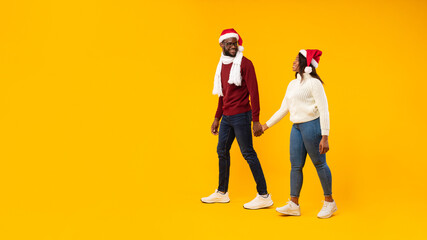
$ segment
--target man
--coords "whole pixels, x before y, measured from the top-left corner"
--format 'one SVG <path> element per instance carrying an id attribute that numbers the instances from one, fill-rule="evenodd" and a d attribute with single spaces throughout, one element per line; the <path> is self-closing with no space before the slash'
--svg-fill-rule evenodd
<path id="1" fill-rule="evenodd" d="M 252 142 L 251 121 L 253 121 L 253 128 L 254 136 L 258 137 L 263 134 L 262 127 L 259 121 L 259 114 L 260 110 L 258 88 L 254 67 L 251 61 L 243 56 L 242 39 L 234 29 L 225 29 L 218 40 L 222 49 L 222 55 L 218 64 L 215 76 L 213 94 L 217 94 L 219 98 L 218 106 L 214 121 L 211 127 L 212 134 L 219 135 L 217 150 L 219 161 L 219 185 L 217 190 L 209 196 L 201 199 L 203 203 L 226 203 L 230 201 L 228 194 L 230 159 L 230 155 L 229 151 L 234 140 L 236 138 L 243 156 L 249 165 L 257 185 L 257 197 L 248 203 L 244 204 L 244 208 L 251 209 L 258 209 L 268 207 L 274 204 L 271 198 L 267 191 L 266 183 L 263 172 Z"/>

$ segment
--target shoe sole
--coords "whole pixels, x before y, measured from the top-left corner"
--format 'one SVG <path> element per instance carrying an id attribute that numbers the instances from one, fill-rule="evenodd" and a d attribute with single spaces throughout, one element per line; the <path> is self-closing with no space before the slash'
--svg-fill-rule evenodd
<path id="1" fill-rule="evenodd" d="M 262 207 L 256 208 L 248 208 L 244 206 L 242 207 L 249 210 L 254 210 L 267 208 L 272 206 L 274 204 L 273 201 L 270 205 Z"/>
<path id="2" fill-rule="evenodd" d="M 322 217 L 317 216 L 319 217 L 317 218 L 323 219 L 330 218 L 337 210 L 337 208 L 335 208 L 332 212 L 332 213 L 326 216 Z"/>
<path id="3" fill-rule="evenodd" d="M 290 213 L 282 212 L 276 209 L 276 211 L 282 214 L 292 216 L 299 216 L 302 214 L 298 213 Z"/>
<path id="4" fill-rule="evenodd" d="M 202 203 L 206 203 L 210 204 L 217 203 L 228 203 L 231 201 L 229 200 L 230 201 L 218 202 L 220 201 L 209 202 L 201 200 Z"/>

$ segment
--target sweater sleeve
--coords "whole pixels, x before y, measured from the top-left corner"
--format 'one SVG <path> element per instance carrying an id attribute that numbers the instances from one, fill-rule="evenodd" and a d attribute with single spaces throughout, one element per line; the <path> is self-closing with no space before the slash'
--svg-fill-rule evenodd
<path id="1" fill-rule="evenodd" d="M 266 123 L 268 127 L 271 127 L 277 123 L 284 117 L 286 116 L 289 111 L 289 109 L 288 104 L 286 98 L 288 93 L 288 89 L 283 100 L 280 108 Z M 289 87 L 288 88 L 289 90 Z"/>
<path id="2" fill-rule="evenodd" d="M 325 92 L 322 84 L 319 80 L 315 79 L 312 82 L 312 88 L 311 88 L 313 99 L 314 97 L 315 102 L 320 114 L 320 118 L 321 134 L 324 135 L 329 135 L 330 123 L 329 117 L 328 104 Z"/>
<path id="3" fill-rule="evenodd" d="M 247 61 L 247 62 L 243 78 L 245 79 L 249 93 L 252 111 L 252 118 L 253 122 L 259 122 L 260 107 L 259 98 L 259 94 L 257 80 L 254 67 L 251 61 Z"/>
<path id="4" fill-rule="evenodd" d="M 223 97 L 219 97 L 217 110 L 215 116 L 215 118 L 221 119 L 221 118 L 223 114 Z"/>

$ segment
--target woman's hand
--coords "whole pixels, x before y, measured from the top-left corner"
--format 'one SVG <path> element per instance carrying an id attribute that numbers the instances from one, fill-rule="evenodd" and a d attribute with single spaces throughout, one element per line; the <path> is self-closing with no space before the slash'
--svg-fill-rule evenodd
<path id="1" fill-rule="evenodd" d="M 262 129 L 264 133 L 269 127 L 268 128 L 267 124 L 263 124 L 265 125 L 262 125 Z"/>
<path id="2" fill-rule="evenodd" d="M 329 151 L 328 135 L 327 137 L 327 135 L 323 135 L 319 145 L 319 150 L 320 154 L 324 154 Z"/>

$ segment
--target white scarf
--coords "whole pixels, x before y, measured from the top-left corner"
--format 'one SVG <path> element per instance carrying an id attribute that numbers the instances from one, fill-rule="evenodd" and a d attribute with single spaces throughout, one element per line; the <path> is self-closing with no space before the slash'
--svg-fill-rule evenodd
<path id="1" fill-rule="evenodd" d="M 241 72 L 241 63 L 243 55 L 242 50 L 243 52 L 243 47 L 241 46 L 240 45 L 237 53 L 235 57 L 232 57 L 226 56 L 222 53 L 221 52 L 221 57 L 219 63 L 218 63 L 215 75 L 214 82 L 213 94 L 219 96 L 219 97 L 223 96 L 221 80 L 221 76 L 222 64 L 228 64 L 232 63 L 233 64 L 231 68 L 228 83 L 230 84 L 234 84 L 237 86 L 241 86 L 241 79 L 242 81 Z"/>

